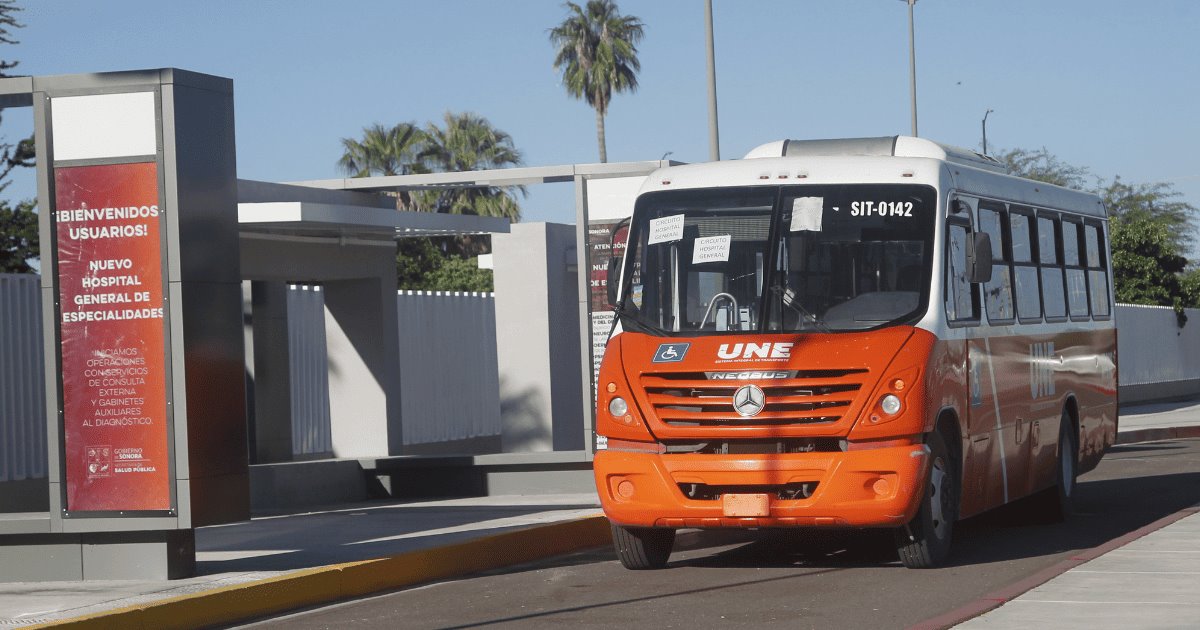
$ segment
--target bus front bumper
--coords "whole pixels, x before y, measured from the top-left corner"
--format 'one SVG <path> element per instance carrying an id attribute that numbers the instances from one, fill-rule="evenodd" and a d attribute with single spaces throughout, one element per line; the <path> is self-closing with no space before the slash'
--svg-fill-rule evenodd
<path id="1" fill-rule="evenodd" d="M 685 528 L 827 527 L 886 527 L 903 525 L 912 519 L 919 505 L 930 459 L 925 445 L 908 445 L 859 451 L 761 455 L 664 454 L 604 450 L 595 454 L 594 473 L 605 514 L 612 522 L 627 526 Z"/>

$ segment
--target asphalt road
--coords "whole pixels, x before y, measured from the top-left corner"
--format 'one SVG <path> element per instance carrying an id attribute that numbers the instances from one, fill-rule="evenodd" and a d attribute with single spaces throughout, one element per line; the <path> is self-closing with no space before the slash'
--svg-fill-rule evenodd
<path id="1" fill-rule="evenodd" d="M 1200 439 L 1121 446 L 1110 451 L 1098 469 L 1080 478 L 1075 515 L 1064 523 L 1044 523 L 1020 503 L 959 523 L 951 567 L 921 571 L 902 568 L 891 549 L 891 537 L 875 532 L 805 534 L 801 532 L 691 532 L 681 535 L 667 570 L 638 572 L 624 570 L 608 548 L 577 553 L 523 566 L 305 611 L 252 624 L 256 628 L 557 628 L 565 625 L 594 627 L 745 628 L 775 624 L 792 628 L 903 628 L 966 604 L 1052 565 L 1079 550 L 1093 547 L 1200 501 Z"/>

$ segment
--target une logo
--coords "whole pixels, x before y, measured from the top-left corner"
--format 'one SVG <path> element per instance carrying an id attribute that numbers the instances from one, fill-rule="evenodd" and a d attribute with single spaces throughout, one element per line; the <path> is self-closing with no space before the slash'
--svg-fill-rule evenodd
<path id="1" fill-rule="evenodd" d="M 1033 398 L 1055 395 L 1054 370 L 1059 361 L 1056 357 L 1054 342 L 1030 344 L 1030 389 Z"/>
<path id="2" fill-rule="evenodd" d="M 721 344 L 717 353 L 720 359 L 789 359 L 793 343 L 787 342 L 758 344 L 754 343 L 745 343 L 727 344 Z"/>

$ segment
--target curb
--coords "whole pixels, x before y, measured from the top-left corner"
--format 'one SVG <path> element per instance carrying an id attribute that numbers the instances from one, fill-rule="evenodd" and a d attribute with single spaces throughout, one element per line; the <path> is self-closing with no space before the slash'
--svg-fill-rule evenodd
<path id="1" fill-rule="evenodd" d="M 317 567 L 266 579 L 34 626 L 39 629 L 48 627 L 149 629 L 192 628 L 229 623 L 370 594 L 522 563 L 612 543 L 608 520 L 602 514 L 569 521 L 537 526 L 437 548 L 415 551 L 385 558 Z"/>
<path id="2" fill-rule="evenodd" d="M 1200 436 L 1200 426 L 1185 426 L 1181 427 L 1171 427 L 1140 429 L 1118 432 L 1115 445 L 1122 445 L 1135 443 L 1176 439 L 1196 438 Z"/>

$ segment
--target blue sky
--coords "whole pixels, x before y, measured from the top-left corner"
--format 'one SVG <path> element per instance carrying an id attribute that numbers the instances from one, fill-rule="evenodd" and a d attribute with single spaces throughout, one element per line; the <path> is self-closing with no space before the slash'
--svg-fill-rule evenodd
<path id="1" fill-rule="evenodd" d="M 438 120 L 446 110 L 477 112 L 512 135 L 528 166 L 597 161 L 593 110 L 565 95 L 551 66 L 553 53 L 545 32 L 565 16 L 560 2 L 475 0 L 318 2 L 300 1 L 24 0 L 17 45 L 0 48 L 0 57 L 20 60 L 20 73 L 40 75 L 173 66 L 230 77 L 235 83 L 239 177 L 279 182 L 336 177 L 341 137 L 357 137 L 366 124 Z M 1171 181 L 1192 205 L 1200 206 L 1200 162 L 1194 150 L 1200 137 L 1200 4 L 1191 0 L 1003 0 L 920 0 L 916 6 L 919 128 L 923 137 L 978 149 L 981 117 L 988 108 L 989 148 L 1046 148 L 1068 163 L 1087 167 L 1096 175 L 1134 182 Z M 730 159 L 771 140 L 907 134 L 909 123 L 907 7 L 898 0 L 714 0 L 722 158 Z M 703 0 L 618 0 L 621 10 L 646 22 L 639 92 L 615 97 L 607 123 L 609 161 L 657 159 L 670 150 L 672 159 L 703 162 L 708 156 Z M 562 184 L 534 188 L 524 204 L 525 220 L 574 221 L 571 187 Z M 32 129 L 28 113 L 8 109 L 0 132 L 11 140 Z M 21 180 L 8 193 L 30 197 L 33 184 Z"/>

